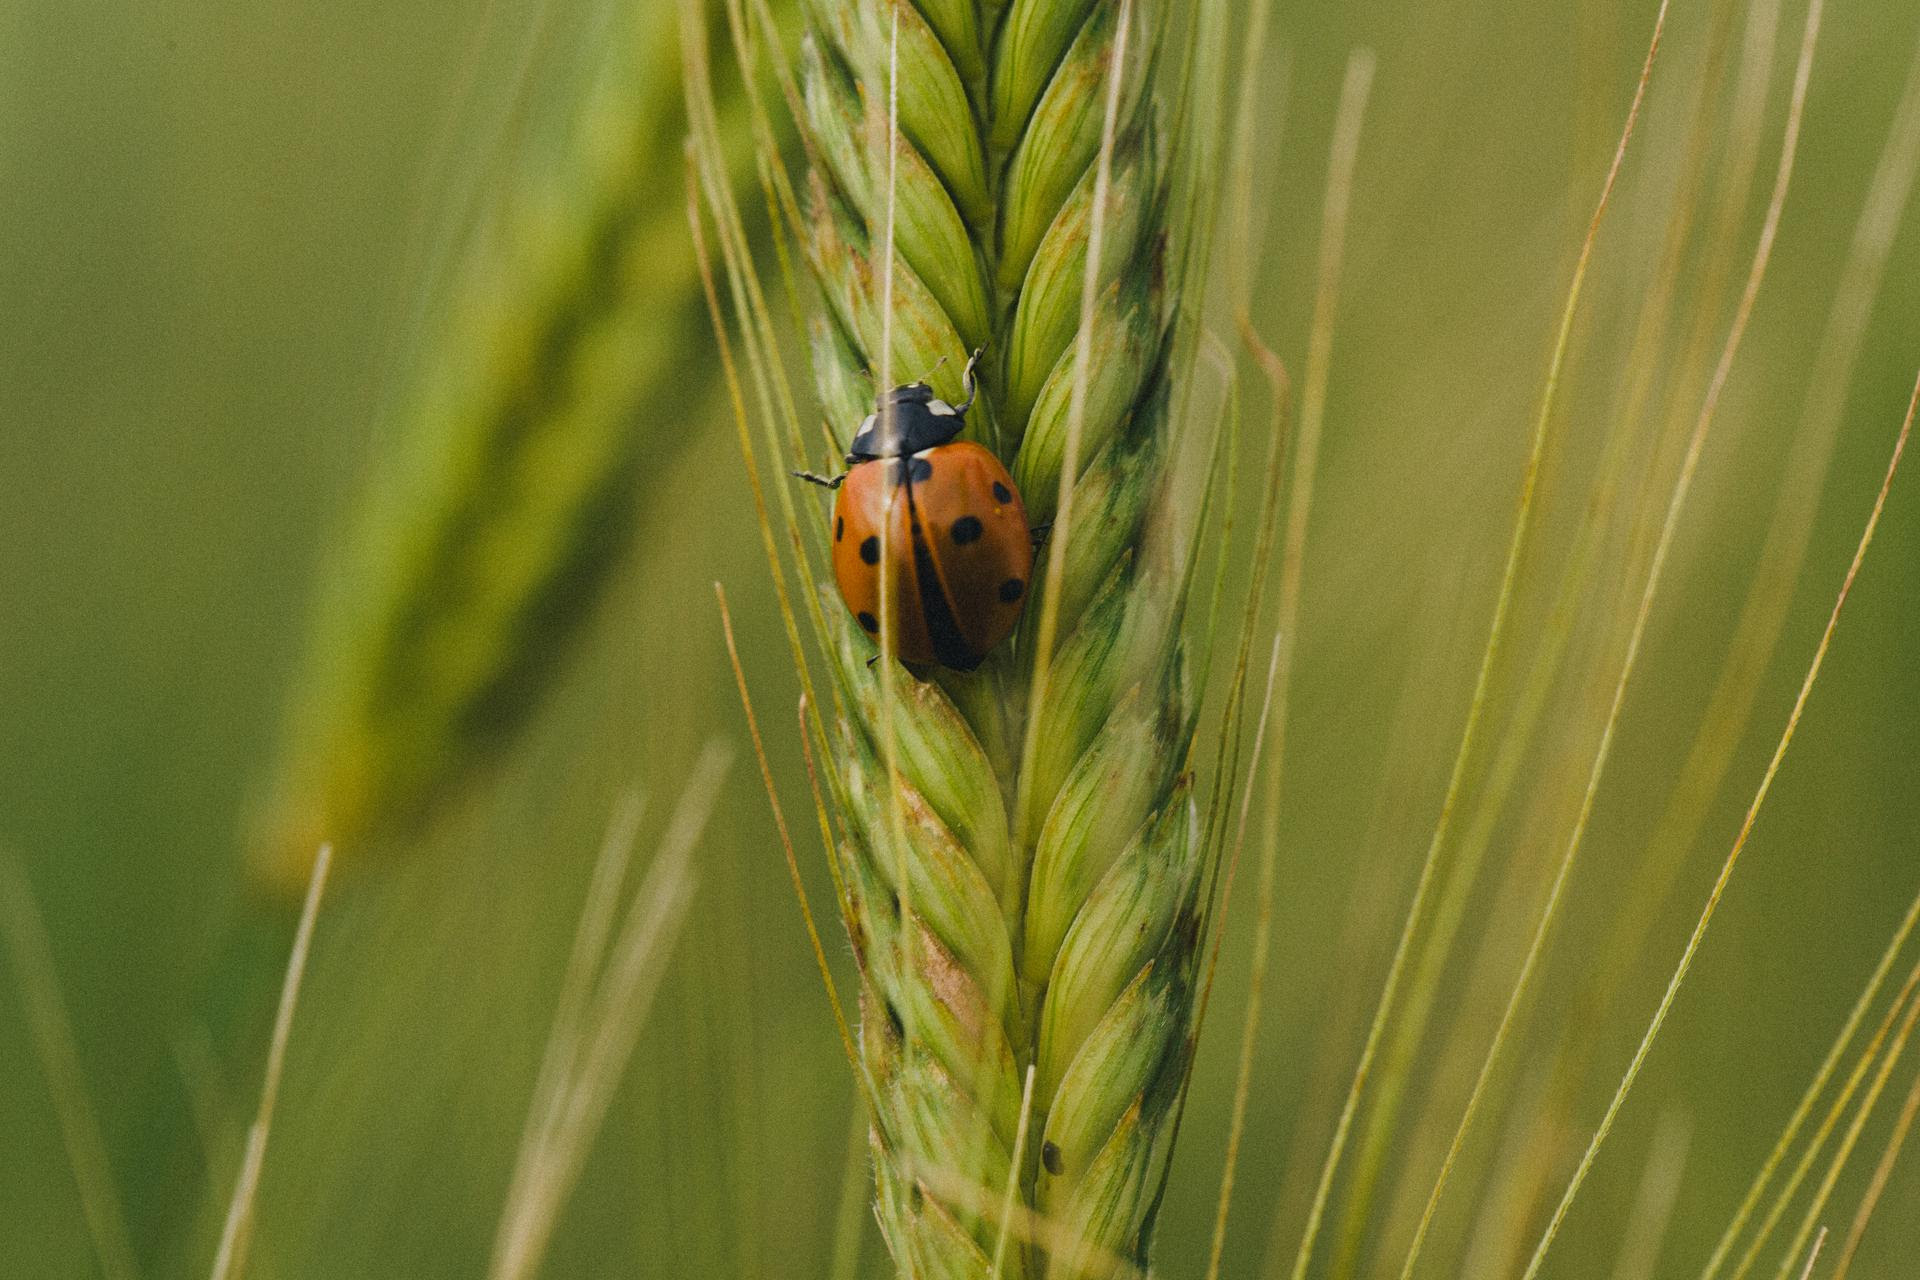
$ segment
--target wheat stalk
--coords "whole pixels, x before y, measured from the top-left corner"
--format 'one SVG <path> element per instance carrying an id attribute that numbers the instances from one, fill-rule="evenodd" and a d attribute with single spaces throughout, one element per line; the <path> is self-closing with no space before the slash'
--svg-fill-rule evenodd
<path id="1" fill-rule="evenodd" d="M 910 1276 L 1080 1277 L 1143 1273 L 1187 1078 L 1215 845 L 1193 796 L 1191 762 L 1198 685 L 1181 634 L 1213 453 L 1186 378 L 1211 196 L 1206 123 L 1183 109 L 1177 81 L 1213 48 L 1212 5 L 1178 18 L 1159 0 L 1013 0 L 1003 3 L 810 0 L 796 76 L 779 70 L 811 162 L 797 190 L 769 165 L 769 197 L 785 210 L 818 294 L 809 327 L 823 429 L 810 434 L 784 406 L 778 363 L 717 165 L 700 48 L 688 58 L 696 175 L 717 229 L 769 445 L 792 467 L 830 461 L 881 388 L 924 375 L 955 400 L 968 352 L 985 346 L 982 389 L 967 430 L 1008 462 L 1034 521 L 1053 523 L 1019 631 L 975 672 L 923 679 L 882 661 L 836 603 L 817 603 L 826 521 L 785 494 L 805 606 L 827 653 L 834 700 L 817 722 L 841 827 L 832 853 L 860 976 L 859 1073 L 871 1107 L 877 1214 L 898 1271 Z M 729 4 L 738 52 L 761 10 Z M 688 0 L 682 32 L 699 45 L 699 5 Z"/>
<path id="2" fill-rule="evenodd" d="M 874 1085 L 877 1199 L 884 1236 L 903 1274 L 1096 1276 L 1143 1267 L 1186 1062 L 1200 887 L 1196 817 L 1182 777 L 1190 728 L 1176 626 L 1187 567 L 1160 477 L 1170 456 L 1163 118 L 1149 85 L 1156 15 L 1121 4 L 1020 3 L 970 23 L 967 7 L 818 3 L 802 79 L 824 163 L 811 174 L 809 260 L 830 304 L 814 348 L 823 397 L 839 421 L 856 421 L 845 395 L 960 359 L 983 341 L 995 353 L 977 430 L 1007 458 L 1036 519 L 1056 522 L 1040 590 L 1015 643 L 982 672 L 933 685 L 896 681 L 894 707 L 861 671 L 851 627 L 840 623 L 848 793 L 850 915 L 863 968 L 862 1058 Z M 989 1198 L 957 1195 L 950 1184 L 1005 1189 L 1054 1232 L 1009 1252 Z M 898 130 L 859 108 L 897 95 Z M 1034 1158 L 1012 1163 L 1025 1124 L 1038 1134 Z M 1032 1117 L 1023 1114 L 1021 1078 L 1032 1064 Z"/>

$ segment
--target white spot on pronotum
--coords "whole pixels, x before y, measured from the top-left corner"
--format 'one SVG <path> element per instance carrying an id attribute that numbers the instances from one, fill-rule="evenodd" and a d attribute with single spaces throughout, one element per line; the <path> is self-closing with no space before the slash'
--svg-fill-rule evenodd
<path id="1" fill-rule="evenodd" d="M 928 412 L 935 416 L 954 416 L 955 412 L 954 408 L 948 403 L 938 399 L 933 399 L 927 404 Z"/>

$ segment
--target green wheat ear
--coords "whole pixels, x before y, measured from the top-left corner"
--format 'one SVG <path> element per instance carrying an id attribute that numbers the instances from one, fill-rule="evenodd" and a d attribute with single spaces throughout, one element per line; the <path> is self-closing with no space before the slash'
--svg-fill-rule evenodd
<path id="1" fill-rule="evenodd" d="M 1161 0 L 809 0 L 797 76 L 783 76 L 813 164 L 791 199 L 795 235 L 818 292 L 811 342 L 818 395 L 839 436 L 870 409 L 875 387 L 932 374 L 938 392 L 955 399 L 968 352 L 986 346 L 985 379 L 967 429 L 1010 464 L 1034 521 L 1055 521 L 1019 631 L 976 672 L 923 681 L 887 662 L 869 668 L 871 647 L 834 600 L 810 611 L 829 655 L 838 714 L 826 740 L 843 832 L 834 856 L 861 981 L 859 1069 L 871 1103 L 878 1219 L 899 1273 L 919 1277 L 1089 1277 L 1144 1272 L 1188 1073 L 1212 858 L 1189 781 L 1197 697 L 1181 637 L 1208 450 L 1186 448 L 1190 327 L 1201 270 L 1190 235 L 1208 147 L 1176 92 L 1217 5 L 1175 9 Z M 827 523 L 813 507 L 799 516 L 802 582 L 817 582 Z M 706 194 L 724 235 L 729 199 L 707 179 Z M 698 73 L 690 77 L 698 151 L 702 141 Z M 746 295 L 737 259 L 728 258 L 738 299 Z"/>
<path id="2" fill-rule="evenodd" d="M 428 344 L 330 565 L 284 734 L 273 789 L 254 841 L 257 868 L 273 882 L 298 886 L 318 841 L 331 840 L 348 855 L 406 830 L 480 765 L 527 711 L 621 550 L 636 495 L 704 392 L 681 358 L 702 325 L 697 274 L 686 253 L 678 191 L 659 177 L 678 168 L 678 108 L 672 14 L 629 5 L 597 40 L 606 52 L 551 155 L 531 160 L 494 218 L 497 225 L 455 286 L 447 317 Z"/>

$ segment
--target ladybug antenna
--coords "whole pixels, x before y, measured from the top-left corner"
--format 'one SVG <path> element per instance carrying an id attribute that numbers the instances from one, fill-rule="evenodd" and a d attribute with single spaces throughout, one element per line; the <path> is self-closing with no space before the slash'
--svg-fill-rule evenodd
<path id="1" fill-rule="evenodd" d="M 963 403 L 955 407 L 956 414 L 963 415 L 971 408 L 975 401 L 977 390 L 977 382 L 975 371 L 985 347 L 975 349 L 965 366 L 962 377 L 962 386 L 967 398 Z"/>

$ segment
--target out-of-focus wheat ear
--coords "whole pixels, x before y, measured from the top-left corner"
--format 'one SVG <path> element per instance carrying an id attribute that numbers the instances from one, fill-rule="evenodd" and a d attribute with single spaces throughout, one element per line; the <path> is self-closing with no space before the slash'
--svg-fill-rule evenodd
<path id="1" fill-rule="evenodd" d="M 323 574 L 303 665 L 296 674 L 277 760 L 250 839 L 256 870 L 289 891 L 304 883 L 315 847 L 330 839 L 349 862 L 370 843 L 402 837 L 489 758 L 533 704 L 616 559 L 648 475 L 673 447 L 707 388 L 682 358 L 702 327 L 698 278 L 684 250 L 679 193 L 658 174 L 672 171 L 678 145 L 671 17 L 640 6 L 606 32 L 607 66 L 582 78 L 592 89 L 554 131 L 566 145 L 503 182 L 510 195 L 491 215 L 414 361 Z"/>

